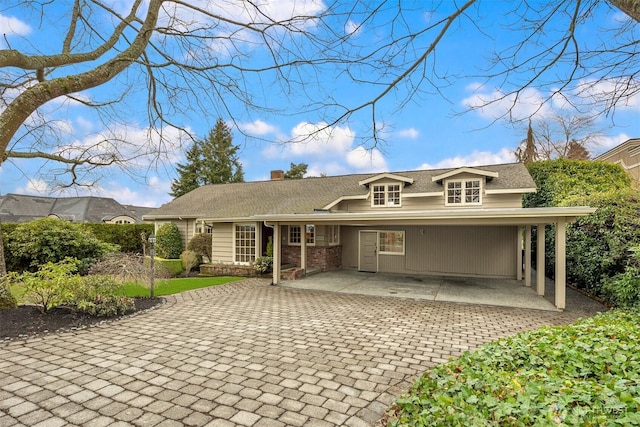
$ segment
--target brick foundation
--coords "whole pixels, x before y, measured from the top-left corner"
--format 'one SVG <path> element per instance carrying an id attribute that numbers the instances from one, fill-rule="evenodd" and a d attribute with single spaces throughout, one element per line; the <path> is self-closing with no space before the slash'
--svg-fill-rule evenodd
<path id="1" fill-rule="evenodd" d="M 226 276 L 249 277 L 260 277 L 261 275 L 256 272 L 253 266 L 225 264 L 202 264 L 200 267 L 200 274 L 210 276 Z"/>

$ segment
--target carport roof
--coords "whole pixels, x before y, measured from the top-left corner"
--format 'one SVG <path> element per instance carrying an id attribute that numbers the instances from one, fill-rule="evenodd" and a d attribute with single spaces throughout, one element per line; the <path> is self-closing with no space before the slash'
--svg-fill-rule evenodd
<path id="1" fill-rule="evenodd" d="M 251 219 L 269 222 L 291 223 L 328 224 L 355 225 L 379 225 L 386 224 L 409 225 L 431 224 L 436 225 L 483 225 L 496 224 L 505 225 L 548 224 L 555 223 L 561 218 L 567 221 L 572 221 L 581 216 L 585 216 L 596 211 L 596 208 L 580 206 L 573 207 L 518 208 L 447 210 L 397 211 L 382 211 L 350 213 L 342 212 L 318 212 L 310 214 L 286 214 L 254 215 Z"/>

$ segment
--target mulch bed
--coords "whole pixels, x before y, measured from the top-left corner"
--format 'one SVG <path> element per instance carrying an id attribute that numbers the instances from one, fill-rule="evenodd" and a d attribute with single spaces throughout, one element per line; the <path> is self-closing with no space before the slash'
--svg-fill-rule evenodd
<path id="1" fill-rule="evenodd" d="M 68 308 L 55 308 L 42 315 L 36 306 L 22 305 L 8 310 L 0 310 L 0 341 L 42 335 L 50 333 L 81 329 L 101 322 L 116 320 L 123 316 L 105 317 L 97 317 L 75 312 Z M 127 314 L 124 317 L 158 306 L 164 302 L 164 298 L 135 298 L 135 311 Z"/>

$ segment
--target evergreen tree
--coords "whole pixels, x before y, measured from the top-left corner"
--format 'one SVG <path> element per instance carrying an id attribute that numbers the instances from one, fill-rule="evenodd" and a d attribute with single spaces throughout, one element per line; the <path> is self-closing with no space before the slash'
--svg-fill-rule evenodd
<path id="1" fill-rule="evenodd" d="M 291 162 L 290 168 L 284 175 L 284 179 L 302 179 L 308 168 L 308 164 L 304 163 L 296 164 Z"/>
<path id="2" fill-rule="evenodd" d="M 198 178 L 199 178 L 198 174 L 201 168 L 200 161 L 200 144 L 196 140 L 189 150 L 186 155 L 186 163 L 177 165 L 178 178 L 172 181 L 170 196 L 177 198 L 199 187 L 200 186 Z"/>
<path id="3" fill-rule="evenodd" d="M 538 154 L 531 122 L 530 119 L 529 123 L 526 140 L 522 141 L 515 153 L 517 160 L 522 163 L 527 164 L 539 160 L 539 156 Z"/>
<path id="4" fill-rule="evenodd" d="M 240 147 L 233 145 L 231 130 L 222 119 L 218 119 L 215 126 L 204 140 L 197 140 L 187 153 L 186 163 L 177 165 L 178 178 L 173 181 L 170 196 L 179 197 L 203 185 L 221 183 L 244 182 L 244 174 L 242 166 L 238 158 L 237 153 Z"/>

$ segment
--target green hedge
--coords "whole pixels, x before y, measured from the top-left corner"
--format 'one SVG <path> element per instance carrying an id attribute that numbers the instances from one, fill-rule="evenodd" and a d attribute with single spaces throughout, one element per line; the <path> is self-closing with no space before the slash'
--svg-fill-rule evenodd
<path id="1" fill-rule="evenodd" d="M 81 225 L 85 228 L 88 229 L 100 240 L 107 243 L 111 243 L 119 245 L 121 252 L 130 253 L 143 253 L 143 242 L 141 236 L 142 232 L 147 237 L 154 232 L 154 224 L 109 224 L 87 223 Z"/>
<path id="2" fill-rule="evenodd" d="M 578 287 L 602 297 L 607 297 L 602 290 L 603 283 L 610 278 L 624 272 L 629 261 L 630 249 L 640 241 L 640 197 L 637 191 L 632 188 L 631 180 L 620 166 L 601 162 L 569 160 L 564 159 L 551 161 L 533 162 L 528 168 L 538 187 L 538 193 L 528 194 L 523 199 L 523 207 L 590 206 L 599 208 L 595 213 L 582 217 L 567 227 L 567 275 L 569 282 Z M 546 238 L 546 274 L 550 277 L 554 277 L 555 261 L 555 231 L 553 227 L 547 227 Z M 532 245 L 535 252 L 535 232 Z"/>
<path id="3" fill-rule="evenodd" d="M 165 259 L 158 256 L 154 257 L 154 262 L 164 266 L 169 273 L 171 277 L 175 277 L 181 274 L 184 270 L 184 268 L 181 259 Z M 150 257 L 146 256 L 144 262 L 145 266 L 149 266 L 150 261 Z"/>

